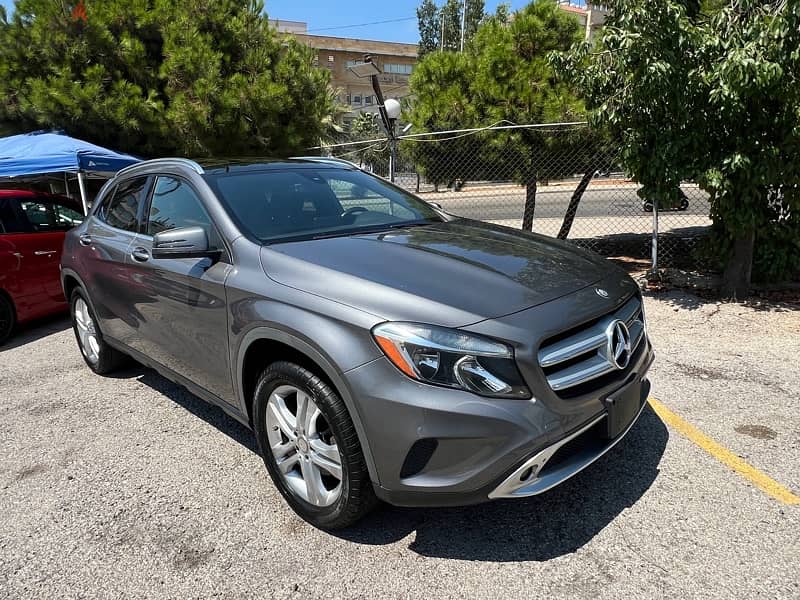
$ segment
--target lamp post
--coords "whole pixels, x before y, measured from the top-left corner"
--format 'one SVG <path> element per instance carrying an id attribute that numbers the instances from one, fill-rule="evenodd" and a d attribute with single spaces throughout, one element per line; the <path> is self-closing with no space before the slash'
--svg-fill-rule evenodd
<path id="1" fill-rule="evenodd" d="M 390 181 L 394 183 L 397 164 L 397 147 L 396 124 L 397 119 L 400 115 L 401 109 L 400 101 L 391 98 L 385 100 L 384 105 L 389 124 L 388 129 L 389 133 L 390 153 L 389 169 Z"/>
<path id="2" fill-rule="evenodd" d="M 390 158 L 389 169 L 390 181 L 394 182 L 395 178 L 396 156 L 396 138 L 395 125 L 401 111 L 400 103 L 395 99 L 384 100 L 378 77 L 381 72 L 380 68 L 373 62 L 370 55 L 365 55 L 363 62 L 349 67 L 350 71 L 360 78 L 370 77 L 373 89 L 375 93 L 379 112 L 390 143 Z"/>

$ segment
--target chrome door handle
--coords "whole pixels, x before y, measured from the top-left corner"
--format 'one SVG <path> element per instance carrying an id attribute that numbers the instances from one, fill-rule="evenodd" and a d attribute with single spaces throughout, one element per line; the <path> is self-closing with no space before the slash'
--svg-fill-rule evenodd
<path id="1" fill-rule="evenodd" d="M 54 254 L 58 251 L 52 250 L 38 250 L 34 252 L 34 255 L 39 256 L 48 256 Z"/>
<path id="2" fill-rule="evenodd" d="M 136 247 L 131 253 L 131 257 L 135 260 L 139 262 L 145 262 L 149 260 L 150 256 L 149 252 L 145 249 L 141 247 Z"/>
<path id="3" fill-rule="evenodd" d="M 87 235 L 81 235 L 79 238 L 79 243 L 83 246 L 87 246 L 91 244 L 92 240 L 91 236 Z"/>

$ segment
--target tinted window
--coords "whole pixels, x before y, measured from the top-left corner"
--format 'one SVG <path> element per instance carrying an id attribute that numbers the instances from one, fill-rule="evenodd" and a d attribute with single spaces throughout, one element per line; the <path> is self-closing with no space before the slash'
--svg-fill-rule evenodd
<path id="1" fill-rule="evenodd" d="M 7 198 L 0 198 L 0 233 L 18 233 L 28 231 L 27 225 L 19 218 L 15 209 L 19 200 Z"/>
<path id="2" fill-rule="evenodd" d="M 147 231 L 148 235 L 154 235 L 160 232 L 178 228 L 191 227 L 201 227 L 205 229 L 208 237 L 209 243 L 212 248 L 220 248 L 220 242 L 209 216 L 197 195 L 187 182 L 180 179 L 167 176 L 159 176 L 156 181 L 152 197 L 148 218 Z"/>
<path id="3" fill-rule="evenodd" d="M 72 208 L 57 204 L 53 205 L 56 229 L 67 230 L 80 224 L 84 220 L 84 215 L 80 212 Z"/>
<path id="4" fill-rule="evenodd" d="M 341 169 L 304 169 L 295 170 L 228 173 L 208 176 L 209 183 L 242 227 L 254 237 L 266 242 L 320 236 L 340 235 L 407 225 L 442 221 L 441 217 L 424 201 L 364 172 Z"/>
<path id="5" fill-rule="evenodd" d="M 119 184 L 115 191 L 111 194 L 98 213 L 98 217 L 113 227 L 129 231 L 138 231 L 137 217 L 139 208 L 144 201 L 147 189 L 148 177 L 141 177 L 132 179 Z"/>
<path id="6" fill-rule="evenodd" d="M 43 202 L 22 200 L 20 205 L 29 223 L 34 231 L 47 231 L 55 229 L 54 214 L 53 216 L 52 206 L 49 206 Z"/>

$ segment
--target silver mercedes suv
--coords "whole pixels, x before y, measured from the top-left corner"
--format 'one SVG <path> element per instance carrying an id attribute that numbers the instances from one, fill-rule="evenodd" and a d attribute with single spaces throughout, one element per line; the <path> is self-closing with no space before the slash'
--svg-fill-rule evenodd
<path id="1" fill-rule="evenodd" d="M 380 500 L 403 506 L 459 505 L 540 494 L 590 465 L 623 437 L 641 413 L 650 387 L 645 376 L 653 358 L 638 287 L 625 272 L 599 257 L 550 238 L 457 217 L 347 163 L 330 159 L 198 163 L 181 158 L 146 161 L 121 171 L 101 191 L 88 218 L 66 236 L 61 275 L 81 353 L 93 372 L 107 374 L 127 355 L 159 372 L 252 428 L 271 478 L 290 506 L 313 525 L 329 529 L 351 525 Z"/>

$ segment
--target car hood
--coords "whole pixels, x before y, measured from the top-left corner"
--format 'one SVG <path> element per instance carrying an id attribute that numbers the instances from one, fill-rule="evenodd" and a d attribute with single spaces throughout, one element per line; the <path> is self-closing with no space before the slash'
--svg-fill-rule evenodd
<path id="1" fill-rule="evenodd" d="M 388 232 L 275 244 L 262 247 L 262 264 L 268 276 L 279 283 L 369 312 L 383 319 L 416 321 L 455 327 L 509 314 L 555 299 L 598 282 L 616 268 L 606 261 L 553 239 L 479 222 L 458 219 L 450 222 L 393 230 Z"/>

